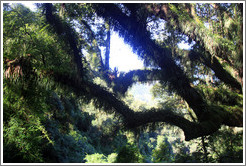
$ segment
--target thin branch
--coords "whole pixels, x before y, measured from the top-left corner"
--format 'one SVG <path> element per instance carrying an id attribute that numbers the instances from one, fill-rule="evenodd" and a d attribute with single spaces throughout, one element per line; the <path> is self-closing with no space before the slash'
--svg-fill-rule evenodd
<path id="1" fill-rule="evenodd" d="M 96 36 L 94 32 L 92 30 L 90 26 L 85 20 L 81 20 L 81 22 L 87 29 L 88 31 L 89 29 L 89 33 L 94 40 L 96 40 Z M 102 61 L 101 51 L 96 41 L 96 47 L 95 45 L 96 49 L 97 56 L 98 56 L 100 60 L 100 64 L 102 68 L 104 68 L 103 59 Z"/>

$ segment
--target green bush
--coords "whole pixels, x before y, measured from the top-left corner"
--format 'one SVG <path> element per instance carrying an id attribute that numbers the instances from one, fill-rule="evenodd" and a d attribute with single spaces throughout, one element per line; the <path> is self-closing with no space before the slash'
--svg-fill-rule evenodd
<path id="1" fill-rule="evenodd" d="M 87 164 L 88 163 L 107 163 L 107 159 L 105 155 L 97 153 L 89 155 L 87 154 L 85 158 Z"/>
<path id="2" fill-rule="evenodd" d="M 173 162 L 174 158 L 173 157 L 172 147 L 165 137 L 163 136 L 158 136 L 157 139 L 157 145 L 155 149 L 154 148 L 152 156 L 153 158 L 153 162 L 159 163 L 160 162 Z"/>
<path id="3" fill-rule="evenodd" d="M 132 144 L 128 144 L 124 146 L 120 149 L 120 150 L 116 159 L 116 163 L 142 163 L 144 158 L 143 157 L 140 153 L 138 148 L 134 145 Z"/>

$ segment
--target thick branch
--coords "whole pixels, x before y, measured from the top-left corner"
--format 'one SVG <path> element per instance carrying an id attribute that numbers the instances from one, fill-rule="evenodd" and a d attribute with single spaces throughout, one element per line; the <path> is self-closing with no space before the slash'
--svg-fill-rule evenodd
<path id="1" fill-rule="evenodd" d="M 153 110 L 142 112 L 135 112 L 132 110 L 114 95 L 98 85 L 92 84 L 94 83 L 84 82 L 79 79 L 73 77 L 58 73 L 53 73 L 54 80 L 73 89 L 73 92 L 80 96 L 84 96 L 88 100 L 94 99 L 96 102 L 98 107 L 103 108 L 108 111 L 112 111 L 121 115 L 123 119 L 125 126 L 130 129 L 138 127 L 150 123 L 161 122 L 165 122 L 176 126 L 180 128 L 184 131 L 186 141 L 202 136 L 211 134 L 219 129 L 221 124 L 222 118 L 224 116 L 217 118 L 219 117 L 214 116 L 207 121 L 200 123 L 191 122 L 188 120 L 174 113 L 170 109 L 158 110 Z"/>
<path id="2" fill-rule="evenodd" d="M 191 58 L 192 59 L 198 59 L 205 65 L 210 68 L 214 71 L 216 77 L 217 77 L 222 81 L 228 85 L 233 89 L 237 89 L 239 93 L 242 93 L 242 88 L 240 83 L 233 77 L 232 77 L 230 73 L 226 71 L 216 57 L 212 57 L 209 53 L 205 51 L 204 53 L 200 53 L 193 51 L 192 50 L 189 54 L 189 55 Z"/>
<path id="3" fill-rule="evenodd" d="M 134 121 L 129 122 L 128 124 L 130 128 L 132 128 L 140 126 L 148 123 L 157 122 L 165 122 L 176 126 L 180 128 L 184 131 L 185 139 L 186 141 L 203 136 L 212 134 L 220 128 L 220 123 L 216 123 L 219 121 L 208 121 L 200 123 L 198 123 L 192 122 L 176 114 L 169 110 L 156 110 L 158 111 L 153 111 L 141 112 L 135 113 L 135 116 Z"/>
<path id="4" fill-rule="evenodd" d="M 58 82 L 68 86 L 68 87 L 72 88 L 73 92 L 80 96 L 84 96 L 88 101 L 93 99 L 97 102 L 96 106 L 102 108 L 102 107 L 107 111 L 112 111 L 122 116 L 125 126 L 130 129 L 138 127 L 150 123 L 161 122 L 165 122 L 176 126 L 180 128 L 184 131 L 185 137 L 187 141 L 192 139 L 211 134 L 216 131 L 220 128 L 221 124 L 232 126 L 243 126 L 242 120 L 243 116 L 241 111 L 230 113 L 223 110 L 219 107 L 210 107 L 208 112 L 203 116 L 208 116 L 207 120 L 200 123 L 191 122 L 188 120 L 176 114 L 169 109 L 165 109 L 157 110 L 153 109 L 148 111 L 142 112 L 135 112 L 132 110 L 114 95 L 98 85 L 92 84 L 94 83 L 84 82 L 79 79 L 73 77 L 58 73 L 54 73 L 53 78 Z"/>
<path id="5" fill-rule="evenodd" d="M 200 43 L 206 47 L 207 51 L 209 51 L 211 55 L 215 56 L 219 56 L 223 59 L 222 54 L 218 54 L 219 49 L 220 50 L 219 46 L 220 47 L 219 43 L 215 43 L 215 40 L 212 35 L 208 35 L 212 33 L 207 29 L 205 27 L 199 19 L 195 12 L 195 8 L 192 4 L 191 7 L 191 13 L 186 12 L 180 13 L 176 13 L 178 12 L 182 12 L 177 9 L 178 5 L 170 4 L 162 4 L 162 5 L 154 7 L 153 8 L 149 5 L 147 5 L 148 10 L 150 11 L 157 16 L 158 16 L 168 22 L 171 26 L 176 26 L 178 30 L 187 35 L 192 39 L 197 42 Z M 204 34 L 207 34 L 206 37 L 203 37 Z M 172 10 L 171 8 L 170 6 L 172 6 Z M 189 27 L 191 28 L 186 28 Z M 212 46 L 210 45 L 213 44 Z"/>
<path id="6" fill-rule="evenodd" d="M 65 40 L 70 47 L 73 52 L 74 63 L 75 63 L 81 77 L 83 77 L 84 73 L 83 70 L 82 57 L 81 52 L 78 48 L 77 39 L 76 41 L 75 33 L 72 28 L 68 25 L 67 25 L 60 20 L 59 17 L 53 14 L 52 9 L 53 7 L 51 3 L 45 3 L 44 5 L 46 14 L 45 12 L 46 19 L 49 24 L 53 26 L 56 32 L 59 36 L 65 36 Z"/>
<path id="7" fill-rule="evenodd" d="M 157 69 L 153 70 L 133 70 L 123 74 L 122 72 L 119 76 L 120 77 L 116 77 L 113 82 L 116 84 L 113 87 L 114 92 L 118 92 L 122 94 L 126 94 L 125 93 L 128 89 L 130 87 L 135 83 L 138 82 L 145 82 L 159 80 L 161 79 L 161 71 Z"/>
<path id="8" fill-rule="evenodd" d="M 53 76 L 54 80 L 57 82 L 67 86 L 76 94 L 87 100 L 91 100 L 94 99 L 97 107 L 102 108 L 102 107 L 106 110 L 110 111 L 111 110 L 118 113 L 119 114 L 125 119 L 129 119 L 133 116 L 132 115 L 134 112 L 130 109 L 113 94 L 109 92 L 104 88 L 98 85 L 91 83 L 88 81 L 83 81 L 79 78 L 74 77 L 72 76 L 66 75 L 63 73 L 54 73 Z"/>
<path id="9" fill-rule="evenodd" d="M 238 126 L 242 126 L 242 116 L 233 111 L 230 113 L 226 110 L 219 108 L 214 108 L 210 107 L 200 94 L 195 89 L 190 86 L 190 82 L 180 67 L 178 67 L 172 58 L 171 53 L 169 49 L 159 47 L 150 37 L 146 29 L 141 28 L 141 23 L 124 14 L 115 6 L 111 4 L 100 4 L 100 7 L 96 6 L 96 10 L 99 15 L 106 18 L 110 18 L 115 21 L 117 28 L 122 36 L 125 36 L 127 42 L 131 44 L 135 50 L 137 50 L 139 54 L 143 56 L 147 59 L 150 58 L 156 64 L 161 68 L 161 76 L 163 81 L 169 82 L 171 88 L 177 92 L 181 97 L 186 100 L 189 105 L 194 111 L 198 119 L 201 123 L 205 123 L 212 128 L 214 127 L 214 123 L 231 125 L 235 126 L 235 122 Z M 228 117 L 232 115 L 234 116 L 229 121 Z M 140 27 L 137 31 L 134 27 Z M 231 120 L 234 119 L 235 121 Z M 216 126 L 220 125 L 215 125 Z"/>

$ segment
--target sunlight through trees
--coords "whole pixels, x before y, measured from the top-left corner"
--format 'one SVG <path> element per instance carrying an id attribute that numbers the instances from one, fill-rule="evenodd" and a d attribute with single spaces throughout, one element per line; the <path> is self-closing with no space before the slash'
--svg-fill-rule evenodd
<path id="1" fill-rule="evenodd" d="M 243 163 L 243 94 L 243 3 L 233 3 L 37 3 L 34 11 L 19 3 L 2 3 L 3 13 L 3 62 L 3 88 L 3 163 Z M 137 94 L 139 98 L 133 96 Z"/>

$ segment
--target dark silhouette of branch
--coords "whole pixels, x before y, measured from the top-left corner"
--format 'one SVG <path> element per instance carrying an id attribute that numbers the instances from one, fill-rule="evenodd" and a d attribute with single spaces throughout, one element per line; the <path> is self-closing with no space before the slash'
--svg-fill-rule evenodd
<path id="1" fill-rule="evenodd" d="M 64 36 L 66 41 L 73 52 L 74 63 L 76 64 L 78 70 L 81 77 L 85 76 L 84 75 L 84 70 L 82 62 L 82 56 L 81 52 L 77 46 L 78 46 L 78 42 L 77 42 L 75 33 L 73 29 L 68 25 L 61 21 L 59 17 L 53 14 L 52 8 L 53 8 L 52 4 L 50 3 L 45 3 L 44 6 L 46 19 L 49 24 L 53 26 L 56 33 L 60 36 Z"/>
<path id="2" fill-rule="evenodd" d="M 113 87 L 114 92 L 118 92 L 121 94 L 125 94 L 129 87 L 131 87 L 134 83 L 141 82 L 151 82 L 163 79 L 161 73 L 161 71 L 157 69 L 147 70 L 148 69 L 144 70 L 133 70 L 126 73 L 122 73 L 112 81 L 115 83 Z"/>
<path id="3" fill-rule="evenodd" d="M 156 109 L 152 109 L 141 112 L 135 112 L 126 105 L 112 93 L 108 91 L 104 88 L 98 85 L 89 82 L 85 82 L 80 79 L 60 73 L 53 73 L 52 77 L 53 77 L 55 81 L 67 86 L 72 89 L 73 92 L 86 100 L 94 100 L 96 106 L 100 108 L 104 108 L 108 112 L 114 112 L 121 116 L 123 121 L 126 128 L 131 129 L 145 125 L 149 123 L 164 122 L 177 126 L 183 130 L 187 141 L 192 139 L 211 134 L 219 129 L 221 124 L 225 124 L 231 126 L 242 126 L 242 115 L 240 115 L 240 112 L 236 113 L 229 113 L 222 110 L 218 107 L 211 107 L 214 113 L 208 112 L 206 116 L 210 117 L 209 119 L 200 123 L 192 122 L 173 112 L 171 108 Z M 224 121 L 222 120 L 227 119 Z"/>

